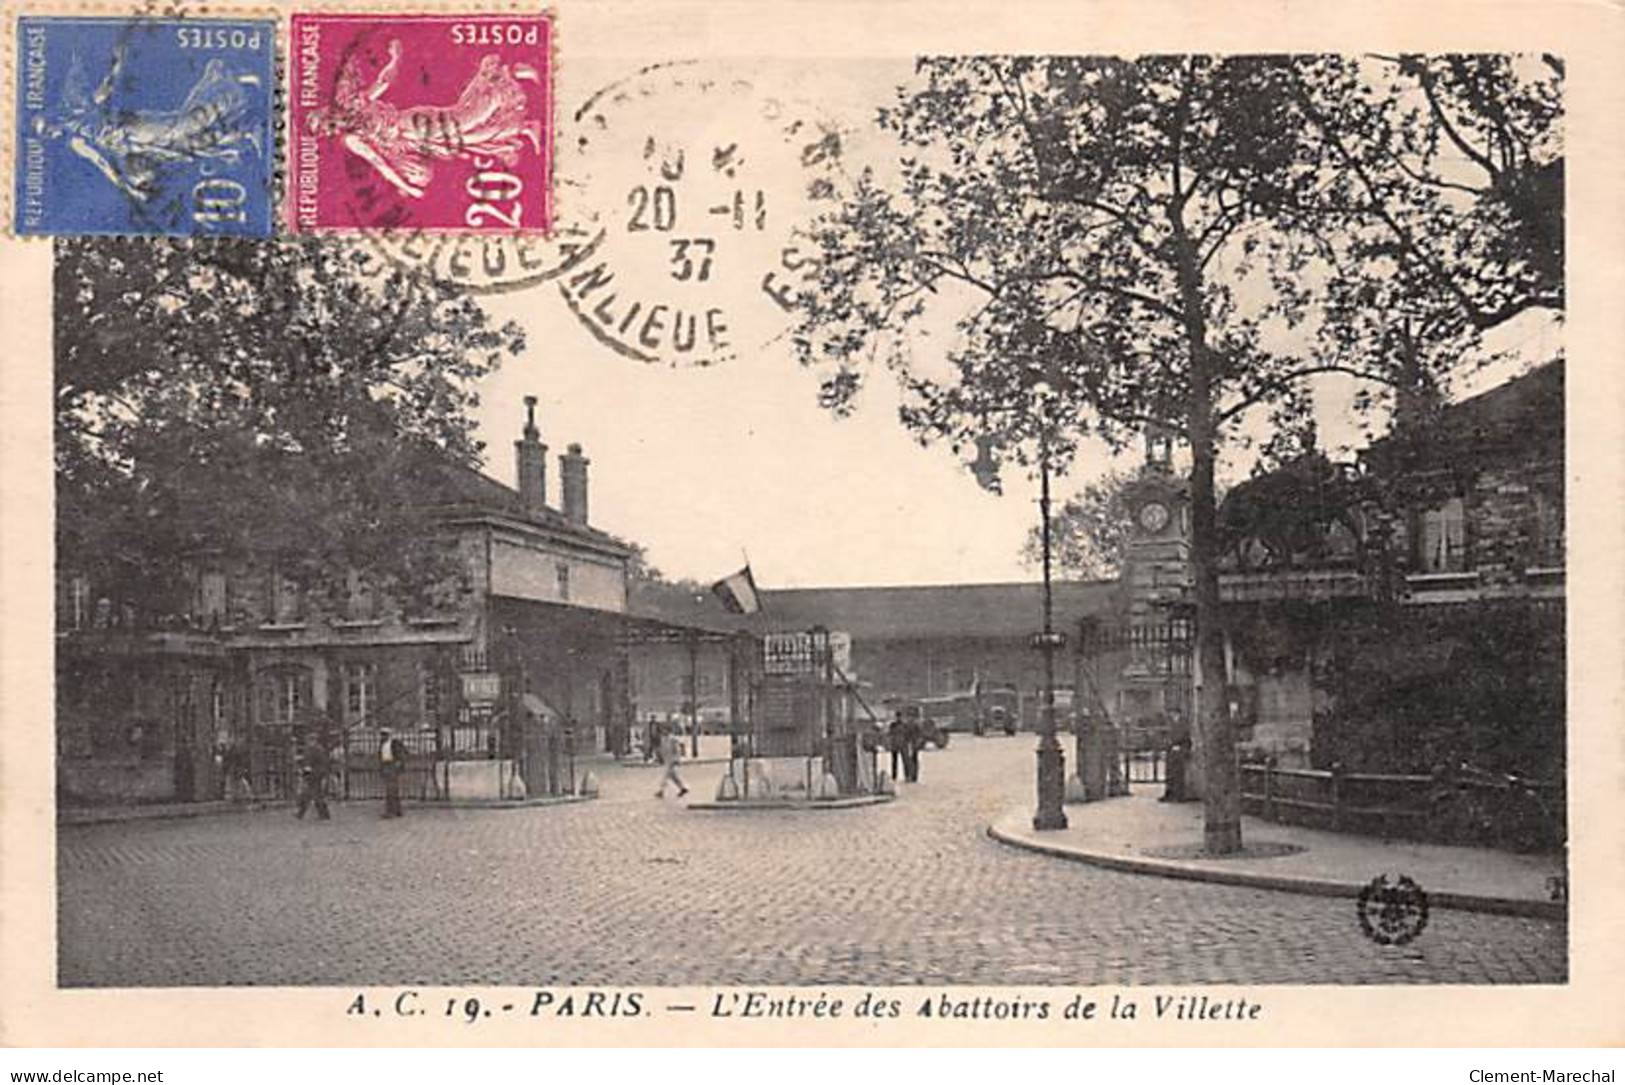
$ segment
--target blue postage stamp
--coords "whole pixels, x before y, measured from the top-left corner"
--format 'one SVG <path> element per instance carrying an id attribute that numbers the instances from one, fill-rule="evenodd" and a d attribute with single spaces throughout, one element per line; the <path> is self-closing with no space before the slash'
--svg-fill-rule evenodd
<path id="1" fill-rule="evenodd" d="M 276 23 L 270 19 L 19 16 L 17 29 L 14 229 L 21 235 L 143 234 L 269 236 L 272 231 Z"/>

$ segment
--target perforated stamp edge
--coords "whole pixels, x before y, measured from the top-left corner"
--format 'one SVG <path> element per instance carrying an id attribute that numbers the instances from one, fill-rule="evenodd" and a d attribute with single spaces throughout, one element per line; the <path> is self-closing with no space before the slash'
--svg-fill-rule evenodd
<path id="1" fill-rule="evenodd" d="M 273 95 L 270 104 L 273 145 L 281 138 L 286 116 L 285 88 L 287 8 L 272 5 L 204 3 L 195 4 L 174 3 L 137 5 L 87 0 L 13 4 L 0 7 L 0 230 L 6 237 L 25 243 L 51 244 L 56 237 L 77 235 L 42 233 L 19 234 L 16 230 L 16 172 L 18 168 L 17 80 L 20 76 L 19 31 L 21 17 L 125 17 L 133 21 L 145 19 L 172 19 L 223 20 L 261 19 L 273 22 Z M 269 148 L 271 187 L 268 198 L 273 219 L 282 202 L 283 160 L 276 146 Z M 151 238 L 164 235 L 114 232 L 94 236 Z M 169 236 L 169 240 L 184 240 L 189 235 Z"/>
<path id="2" fill-rule="evenodd" d="M 301 3 L 284 8 L 281 26 L 285 49 L 290 50 L 293 16 L 325 15 L 350 16 L 374 14 L 388 16 L 516 16 L 545 18 L 549 24 L 546 149 L 549 219 L 547 231 L 532 229 L 513 231 L 444 227 L 401 230 L 361 225 L 329 226 L 295 231 L 292 227 L 292 185 L 287 183 L 281 190 L 282 204 L 275 209 L 277 236 L 332 238 L 386 237 L 400 241 L 416 238 L 553 238 L 561 218 L 562 187 L 558 182 L 558 149 L 559 127 L 558 73 L 561 55 L 559 13 L 553 5 L 522 0 L 495 0 L 483 3 L 472 0 L 450 0 L 444 3 L 367 2 L 341 3 Z M 282 125 L 291 125 L 293 94 L 291 61 L 282 65 L 284 108 L 280 118 Z M 278 152 L 282 160 L 278 173 L 286 179 L 295 168 L 293 139 L 284 138 Z"/>

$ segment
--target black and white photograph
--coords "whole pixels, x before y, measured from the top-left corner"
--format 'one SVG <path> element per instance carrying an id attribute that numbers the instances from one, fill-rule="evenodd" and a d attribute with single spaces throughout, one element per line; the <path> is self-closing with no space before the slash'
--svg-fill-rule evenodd
<path id="1" fill-rule="evenodd" d="M 12 739 L 50 752 L 51 937 L 37 948 L 58 991 L 328 990 L 326 1018 L 577 1016 L 667 1030 L 755 1021 L 818 1023 L 834 996 L 871 1028 L 1046 1026 L 1060 1043 L 1090 1042 L 1072 1017 L 1270 1038 L 1271 999 L 1369 987 L 1566 991 L 1583 970 L 1569 910 L 1619 905 L 1575 856 L 1618 828 L 1618 793 L 1575 775 L 1621 721 L 1575 711 L 1586 672 L 1617 686 L 1618 654 L 1576 640 L 1569 601 L 1618 582 L 1570 575 L 1583 509 L 1571 487 L 1617 493 L 1618 452 L 1576 444 L 1572 419 L 1619 397 L 1570 334 L 1571 246 L 1589 243 L 1571 212 L 1571 57 L 1559 49 L 1410 49 L 1090 50 L 1075 28 L 1049 51 L 918 48 L 675 58 L 592 42 L 562 9 L 551 82 L 523 68 L 525 94 L 553 93 L 553 226 L 544 234 L 394 228 L 357 206 L 352 230 L 267 236 L 62 236 L 28 243 L 49 293 L 49 473 L 36 508 L 6 503 L 44 542 L 54 630 L 32 629 L 49 715 L 6 720 Z M 429 151 L 369 134 L 397 170 Z M 367 124 L 392 115 L 379 75 Z M 433 146 L 456 169 L 461 130 Z"/>

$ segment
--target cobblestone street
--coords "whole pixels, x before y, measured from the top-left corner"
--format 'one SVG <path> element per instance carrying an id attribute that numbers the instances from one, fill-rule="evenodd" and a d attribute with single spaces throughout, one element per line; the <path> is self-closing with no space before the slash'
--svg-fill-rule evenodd
<path id="1" fill-rule="evenodd" d="M 1567 978 L 1565 923 L 1437 910 L 1421 938 L 1407 947 L 1380 947 L 1361 935 L 1353 902 L 1117 873 L 1021 852 L 988 840 L 985 825 L 1032 790 L 1034 739 L 956 737 L 948 751 L 925 754 L 921 781 L 890 806 L 827 812 L 705 813 L 653 798 L 657 768 L 600 767 L 605 797 L 590 803 L 511 810 L 409 810 L 405 820 L 380 821 L 376 804 L 338 804 L 332 823 L 299 822 L 285 809 L 190 819 L 59 829 L 60 982 L 65 986 L 365 984 L 927 984 L 1072 985 L 1204 982 L 1289 983 L 1551 983 Z M 722 765 L 688 767 L 693 797 L 710 797 Z"/>

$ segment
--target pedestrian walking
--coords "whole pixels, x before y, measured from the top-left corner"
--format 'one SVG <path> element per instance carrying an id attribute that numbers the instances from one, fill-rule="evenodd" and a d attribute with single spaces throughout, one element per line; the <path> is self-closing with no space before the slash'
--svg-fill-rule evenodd
<path id="1" fill-rule="evenodd" d="M 679 799 L 688 793 L 688 789 L 680 777 L 678 770 L 682 755 L 682 737 L 677 731 L 673 730 L 666 733 L 662 741 L 661 752 L 665 767 L 661 782 L 656 794 L 657 798 L 664 799 L 667 782 L 677 785 Z"/>
<path id="2" fill-rule="evenodd" d="M 384 818 L 399 817 L 403 815 L 401 800 L 401 777 L 406 767 L 407 753 L 404 743 L 393 736 L 389 727 L 380 728 L 380 770 L 384 786 Z"/>
<path id="3" fill-rule="evenodd" d="M 296 809 L 296 818 L 302 819 L 307 809 L 313 804 L 318 820 L 331 820 L 326 797 L 327 782 L 332 769 L 331 758 L 325 736 L 319 736 L 315 739 L 307 741 L 298 758 L 298 767 L 300 788 Z"/>

